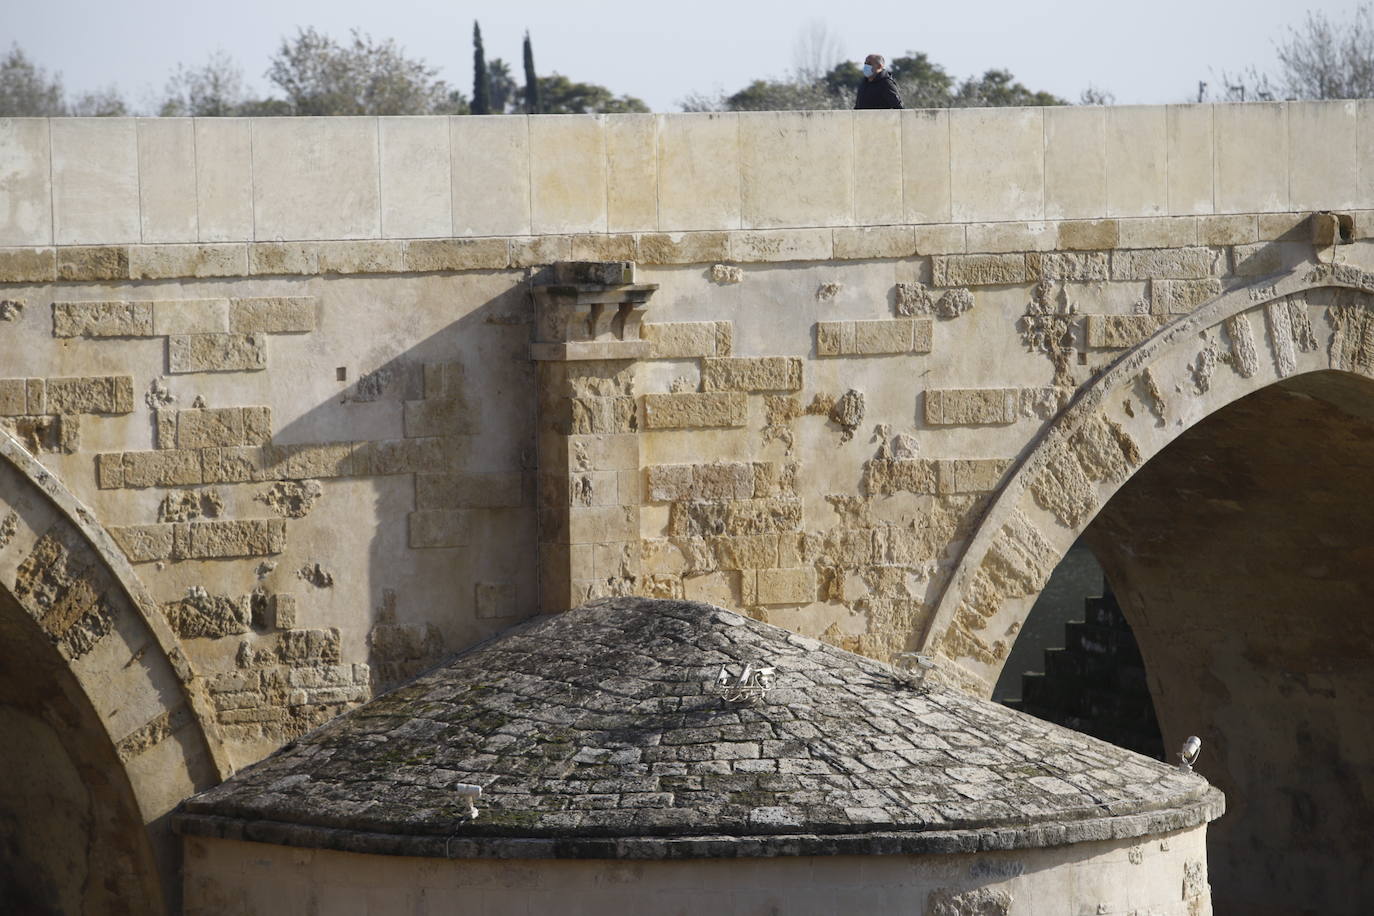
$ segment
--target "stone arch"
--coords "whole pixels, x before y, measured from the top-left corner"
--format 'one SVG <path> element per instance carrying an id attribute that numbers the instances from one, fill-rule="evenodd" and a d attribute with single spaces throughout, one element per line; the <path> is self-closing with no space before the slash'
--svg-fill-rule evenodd
<path id="1" fill-rule="evenodd" d="M 1160 329 L 1087 386 L 1024 456 L 975 531 L 938 604 L 920 646 L 945 658 L 941 669 L 973 692 L 988 693 L 1022 622 L 1053 569 L 1080 536 L 1095 550 L 1139 639 L 1167 750 L 1191 733 L 1201 734 L 1209 757 L 1202 771 L 1228 794 L 1228 814 L 1209 830 L 1210 866 L 1218 913 L 1368 912 L 1374 891 L 1358 881 L 1374 863 L 1374 807 L 1364 774 L 1374 771 L 1374 744 L 1364 724 L 1374 696 L 1374 622 L 1364 613 L 1374 593 L 1374 488 L 1367 486 L 1374 467 L 1374 275 L 1345 266 L 1312 264 L 1231 292 Z"/>
<path id="2" fill-rule="evenodd" d="M 178 899 L 178 848 L 166 827 L 167 814 L 186 796 L 215 784 L 231 772 L 210 705 L 165 620 L 106 531 L 74 496 L 11 436 L 0 431 L 0 639 L 8 650 L 0 667 L 0 712 L 8 731 L 27 737 L 0 750 L 6 777 L 48 780 L 36 791 L 0 789 L 0 835 L 6 845 L 0 854 L 12 867 L 0 871 L 0 888 L 23 894 L 36 911 L 154 912 Z M 66 826 L 41 826 L 53 818 Z"/>
<path id="3" fill-rule="evenodd" d="M 978 695 L 989 696 L 1006 651 L 1050 572 L 1099 511 L 1132 474 L 1192 426 L 1235 401 L 1282 380 L 1307 373 L 1334 370 L 1374 378 L 1374 273 L 1342 265 L 1312 263 L 1231 291 L 1168 324 L 1120 358 L 1085 388 L 1022 457 L 966 544 L 917 641 L 918 649 L 943 656 L 949 677 Z M 1331 329 L 1318 332 L 1323 314 Z"/>

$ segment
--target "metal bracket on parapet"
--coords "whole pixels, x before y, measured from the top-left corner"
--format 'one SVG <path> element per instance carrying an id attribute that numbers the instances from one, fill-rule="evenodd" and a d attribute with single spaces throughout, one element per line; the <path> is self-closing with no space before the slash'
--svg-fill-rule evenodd
<path id="1" fill-rule="evenodd" d="M 658 284 L 635 284 L 635 264 L 631 261 L 612 262 L 557 262 L 534 277 L 532 287 L 536 310 L 536 339 L 531 346 L 531 357 L 537 361 L 573 361 L 635 359 L 649 356 L 651 343 L 640 338 L 640 328 L 649 297 L 658 289 Z"/>

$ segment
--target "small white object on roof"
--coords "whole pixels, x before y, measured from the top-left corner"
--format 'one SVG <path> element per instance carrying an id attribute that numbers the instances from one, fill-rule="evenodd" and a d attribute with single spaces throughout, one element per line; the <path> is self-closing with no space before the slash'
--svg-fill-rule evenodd
<path id="1" fill-rule="evenodd" d="M 753 663 L 747 663 L 740 675 L 736 678 L 731 675 L 727 666 L 722 666 L 715 682 L 715 687 L 728 703 L 752 703 L 762 698 L 766 691 L 771 688 L 775 667 L 754 667 Z"/>
<path id="2" fill-rule="evenodd" d="M 1190 736 L 1184 742 L 1178 755 L 1179 759 L 1179 770 L 1185 772 L 1192 772 L 1193 764 L 1199 756 L 1201 747 L 1201 740 L 1196 736 Z"/>
<path id="3" fill-rule="evenodd" d="M 474 803 L 480 797 L 482 790 L 481 786 L 463 783 L 455 783 L 452 788 L 454 792 L 466 801 L 468 808 L 466 813 L 469 818 L 477 819 L 479 812 Z"/>

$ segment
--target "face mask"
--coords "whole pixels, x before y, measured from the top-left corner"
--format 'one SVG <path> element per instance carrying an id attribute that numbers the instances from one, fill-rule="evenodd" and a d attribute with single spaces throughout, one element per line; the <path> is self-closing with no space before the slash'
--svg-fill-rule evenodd
<path id="1" fill-rule="evenodd" d="M 872 77 L 874 73 L 874 68 L 868 64 L 864 64 L 862 68 L 863 75 L 866 77 Z"/>

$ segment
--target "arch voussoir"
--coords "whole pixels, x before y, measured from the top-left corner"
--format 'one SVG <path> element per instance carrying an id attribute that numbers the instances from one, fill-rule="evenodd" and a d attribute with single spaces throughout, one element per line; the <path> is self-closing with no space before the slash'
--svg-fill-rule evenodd
<path id="1" fill-rule="evenodd" d="M 973 692 L 989 695 L 1015 636 L 1053 568 L 1111 497 L 1141 466 L 1194 424 L 1236 400 L 1287 377 L 1332 369 L 1374 378 L 1374 273 L 1346 265 L 1306 263 L 1289 271 L 1228 292 L 1163 326 L 1076 393 L 1073 401 L 1030 448 L 998 494 L 966 546 L 917 642 L 922 651 L 943 656 L 947 678 Z"/>

